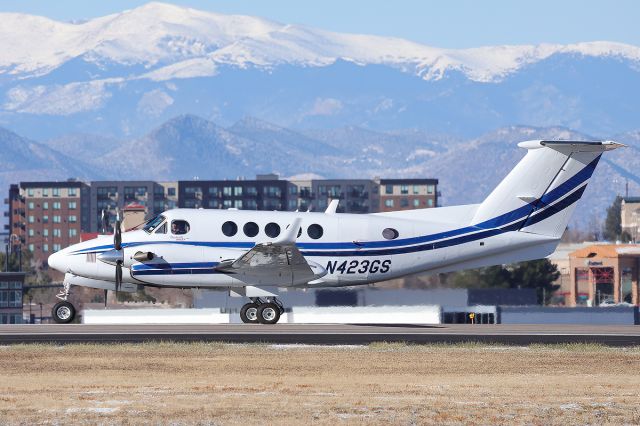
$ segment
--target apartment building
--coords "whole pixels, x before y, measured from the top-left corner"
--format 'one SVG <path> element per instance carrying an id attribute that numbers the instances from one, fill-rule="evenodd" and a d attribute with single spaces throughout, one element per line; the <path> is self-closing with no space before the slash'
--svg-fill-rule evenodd
<path id="1" fill-rule="evenodd" d="M 64 182 L 22 182 L 18 185 L 11 185 L 7 202 L 9 206 L 9 228 L 10 238 L 32 252 L 36 260 L 45 261 L 50 254 L 63 248 L 80 241 L 80 234 L 88 226 L 89 220 L 87 203 L 89 188 L 87 183 L 72 180 Z"/>
<path id="2" fill-rule="evenodd" d="M 379 179 L 379 204 L 378 211 L 382 212 L 402 210 L 429 208 L 438 206 L 438 192 L 437 187 L 438 183 L 438 179 Z"/>
<path id="3" fill-rule="evenodd" d="M 258 175 L 255 180 L 214 180 L 178 181 L 178 205 L 182 208 L 200 208 L 223 209 L 234 208 L 246 210 L 288 210 L 288 190 L 291 185 L 287 180 L 279 180 L 277 175 Z"/>
<path id="4" fill-rule="evenodd" d="M 110 232 L 116 220 L 117 209 L 121 211 L 129 204 L 133 203 L 145 206 L 145 216 L 150 217 L 160 213 L 165 210 L 165 187 L 155 181 L 93 181 L 90 185 L 90 215 L 89 232 Z"/>

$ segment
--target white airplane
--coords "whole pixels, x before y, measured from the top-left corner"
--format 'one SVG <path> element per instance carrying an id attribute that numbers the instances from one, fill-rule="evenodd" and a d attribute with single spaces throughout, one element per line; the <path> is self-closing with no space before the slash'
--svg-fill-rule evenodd
<path id="1" fill-rule="evenodd" d="M 55 322 L 68 323 L 74 319 L 76 309 L 67 300 L 71 285 L 109 290 L 133 292 L 140 286 L 183 288 L 227 289 L 233 294 L 249 298 L 239 314 L 244 323 L 276 324 L 284 310 L 275 293 L 265 291 L 264 286 L 311 288 L 364 285 L 420 272 L 437 273 L 543 258 L 554 251 L 581 196 L 603 152 L 624 145 L 611 141 L 594 142 L 537 140 L 519 143 L 520 147 L 527 149 L 526 155 L 481 204 L 368 214 L 336 214 L 337 200 L 333 200 L 325 213 L 296 212 L 183 209 L 169 210 L 150 220 L 139 229 L 121 233 L 118 220 L 113 237 L 106 235 L 68 247 L 51 255 L 48 260 L 49 266 L 65 273 L 64 290 L 57 296 L 62 300 L 54 306 L 52 314 Z"/>

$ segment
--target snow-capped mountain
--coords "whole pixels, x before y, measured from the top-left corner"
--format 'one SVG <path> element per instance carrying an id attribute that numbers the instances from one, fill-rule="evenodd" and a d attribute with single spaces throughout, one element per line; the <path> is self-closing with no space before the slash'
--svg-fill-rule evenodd
<path id="1" fill-rule="evenodd" d="M 562 125 L 597 134 L 632 130 L 640 87 L 640 47 L 601 41 L 568 45 L 498 46 L 456 50 L 432 47 L 397 38 L 332 32 L 302 26 L 283 24 L 251 16 L 223 15 L 160 3 L 150 3 L 139 8 L 78 23 L 59 22 L 44 17 L 0 12 L 0 123 L 31 137 L 48 137 L 71 132 L 95 132 L 115 136 L 139 136 L 175 115 L 194 113 L 229 125 L 247 114 L 290 127 L 302 128 L 352 125 L 385 130 L 412 127 L 435 131 L 469 135 L 516 123 L 544 126 Z"/>

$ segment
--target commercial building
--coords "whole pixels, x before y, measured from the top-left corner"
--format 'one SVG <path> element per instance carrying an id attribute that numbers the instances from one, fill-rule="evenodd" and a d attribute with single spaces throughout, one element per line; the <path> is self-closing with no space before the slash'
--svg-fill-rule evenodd
<path id="1" fill-rule="evenodd" d="M 637 242 L 640 238 L 640 197 L 626 197 L 622 199 L 621 206 L 621 225 L 622 231 L 627 233 L 633 242 Z"/>
<path id="2" fill-rule="evenodd" d="M 639 297 L 638 281 L 640 265 L 640 245 L 617 245 L 603 244 L 589 246 L 575 251 L 569 255 L 570 261 L 570 273 L 569 294 L 566 301 L 567 306 L 592 306 L 618 304 L 624 302 L 639 305 Z"/>
<path id="3" fill-rule="evenodd" d="M 0 324 L 18 324 L 22 323 L 23 311 L 23 290 L 25 273 L 19 272 L 0 272 Z"/>

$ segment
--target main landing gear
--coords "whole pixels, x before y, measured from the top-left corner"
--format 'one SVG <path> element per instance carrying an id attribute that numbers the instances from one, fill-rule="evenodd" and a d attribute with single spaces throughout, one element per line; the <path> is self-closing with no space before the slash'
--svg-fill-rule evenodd
<path id="1" fill-rule="evenodd" d="M 263 324 L 275 324 L 279 321 L 280 317 L 285 311 L 283 305 L 275 298 L 269 298 L 265 301 L 259 298 L 251 298 L 251 302 L 246 304 L 241 308 L 240 315 L 243 323 L 249 323 L 254 324 L 258 323 Z"/>
<path id="2" fill-rule="evenodd" d="M 63 324 L 69 323 L 73 321 L 75 317 L 76 313 L 76 309 L 71 303 L 67 301 L 69 295 L 70 289 L 70 284 L 64 283 L 64 287 L 56 297 L 62 301 L 55 304 L 52 310 L 52 317 L 56 323 Z"/>

